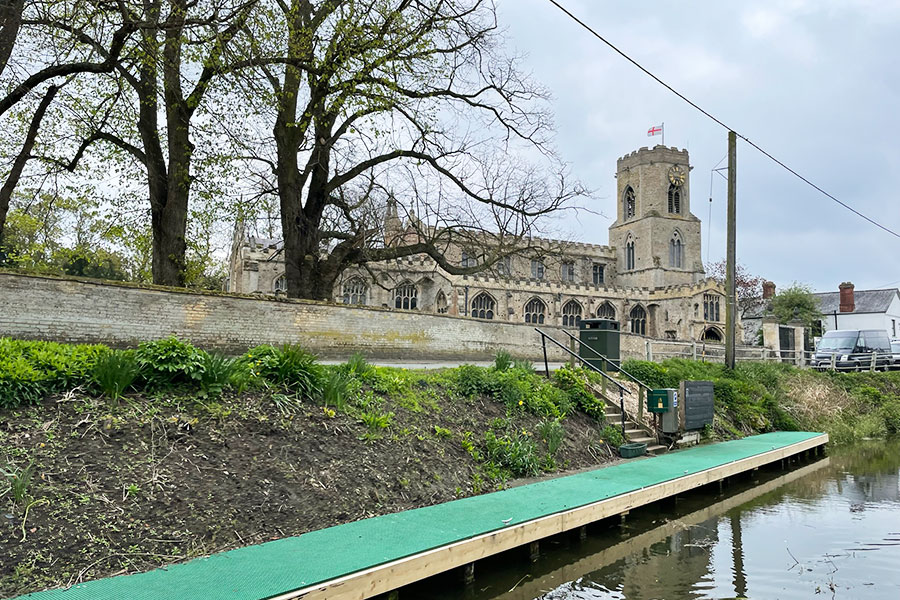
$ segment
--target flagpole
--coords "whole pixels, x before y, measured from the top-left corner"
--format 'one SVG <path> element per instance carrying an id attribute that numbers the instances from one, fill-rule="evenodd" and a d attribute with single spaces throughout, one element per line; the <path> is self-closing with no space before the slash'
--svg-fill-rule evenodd
<path id="1" fill-rule="evenodd" d="M 663 121 L 661 125 L 662 133 L 662 145 L 665 146 L 665 138 L 664 127 L 664 123 Z"/>

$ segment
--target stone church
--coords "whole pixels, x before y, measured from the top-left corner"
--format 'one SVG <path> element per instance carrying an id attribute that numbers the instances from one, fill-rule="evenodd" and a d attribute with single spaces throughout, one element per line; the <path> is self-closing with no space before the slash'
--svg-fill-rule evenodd
<path id="1" fill-rule="evenodd" d="M 489 271 L 476 275 L 451 275 L 442 270 L 430 257 L 420 256 L 369 264 L 367 269 L 356 268 L 345 271 L 334 288 L 334 302 L 375 306 L 404 311 L 419 311 L 479 319 L 532 323 L 577 328 L 583 318 L 605 318 L 619 321 L 622 331 L 664 340 L 721 342 L 724 338 L 725 303 L 724 288 L 712 279 L 706 279 L 701 259 L 701 222 L 691 213 L 689 152 L 659 145 L 633 152 L 617 160 L 617 218 L 609 228 L 609 246 L 541 240 L 537 244 L 558 249 L 541 258 L 509 256 Z M 230 258 L 228 290 L 235 293 L 281 295 L 285 289 L 282 241 L 247 236 L 237 228 Z M 385 218 L 385 236 L 397 235 L 403 228 L 394 206 Z M 458 249 L 447 256 L 465 267 L 473 259 Z"/>

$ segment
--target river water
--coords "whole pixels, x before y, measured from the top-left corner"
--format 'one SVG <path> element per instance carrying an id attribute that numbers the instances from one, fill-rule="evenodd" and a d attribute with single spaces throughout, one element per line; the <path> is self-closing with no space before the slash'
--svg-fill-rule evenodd
<path id="1" fill-rule="evenodd" d="M 477 564 L 475 583 L 469 587 L 437 585 L 417 592 L 416 597 L 477 600 L 687 599 L 728 598 L 779 599 L 819 598 L 900 599 L 900 440 L 889 442 L 867 442 L 851 448 L 832 450 L 827 458 L 801 463 L 788 470 L 763 470 L 727 485 L 721 493 L 716 486 L 630 513 L 623 524 L 595 528 L 584 542 L 569 534 L 541 544 L 542 557 L 532 565 L 522 554 L 510 553 Z"/>

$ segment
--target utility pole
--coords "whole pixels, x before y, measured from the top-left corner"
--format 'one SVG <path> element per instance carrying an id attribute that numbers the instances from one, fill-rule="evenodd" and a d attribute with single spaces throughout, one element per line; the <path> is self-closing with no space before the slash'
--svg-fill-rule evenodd
<path id="1" fill-rule="evenodd" d="M 727 201 L 727 246 L 726 269 L 726 287 L 727 291 L 726 306 L 725 358 L 726 366 L 732 370 L 735 366 L 735 330 L 736 320 L 735 316 L 736 304 L 735 291 L 736 249 L 736 137 L 735 131 L 728 131 L 728 168 Z"/>

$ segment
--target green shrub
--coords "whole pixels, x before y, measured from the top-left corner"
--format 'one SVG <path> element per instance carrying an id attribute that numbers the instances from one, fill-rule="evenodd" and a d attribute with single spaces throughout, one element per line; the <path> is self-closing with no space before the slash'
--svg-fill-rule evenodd
<path id="1" fill-rule="evenodd" d="M 461 396 L 469 398 L 479 395 L 486 389 L 486 381 L 485 370 L 474 365 L 465 364 L 456 368 L 453 372 L 453 381 L 455 389 Z"/>
<path id="2" fill-rule="evenodd" d="M 11 407 L 37 403 L 48 395 L 77 387 L 93 383 L 92 374 L 94 366 L 99 356 L 109 350 L 103 345 L 69 345 L 50 342 L 13 340 L 9 338 L 0 338 L 0 407 Z"/>
<path id="3" fill-rule="evenodd" d="M 295 392 L 311 398 L 318 398 L 322 390 L 323 368 L 316 361 L 316 356 L 297 345 L 285 345 L 280 348 L 276 348 L 267 345 L 257 347 L 250 350 L 245 357 L 254 373 L 268 381 L 286 386 Z"/>
<path id="4" fill-rule="evenodd" d="M 203 367 L 204 353 L 189 343 L 179 340 L 173 336 L 159 340 L 140 343 L 136 352 L 136 359 L 141 368 L 141 375 L 150 387 L 164 388 L 176 385 L 190 384 L 195 385 L 203 378 Z"/>
<path id="5" fill-rule="evenodd" d="M 571 403 L 589 415 L 600 421 L 604 421 L 605 407 L 604 402 L 593 394 L 587 387 L 584 372 L 580 369 L 572 369 L 567 366 L 563 367 L 554 372 L 553 378 L 556 385 L 568 394 Z"/>
<path id="6" fill-rule="evenodd" d="M 141 369 L 133 351 L 118 351 L 112 350 L 100 355 L 94 366 L 92 376 L 94 382 L 104 395 L 114 400 L 119 399 L 123 394 L 134 382 L 140 374 Z"/>
<path id="7" fill-rule="evenodd" d="M 516 477 L 534 476 L 540 473 L 537 449 L 533 440 L 523 432 L 516 432 L 498 437 L 493 431 L 487 431 L 485 435 L 485 456 L 487 460 Z"/>
<path id="8" fill-rule="evenodd" d="M 883 404 L 880 411 L 885 424 L 885 428 L 889 434 L 894 435 L 900 433 L 900 398 L 894 397 Z"/>
<path id="9" fill-rule="evenodd" d="M 511 367 L 513 363 L 510 353 L 504 350 L 498 350 L 495 355 L 494 360 L 494 368 L 498 371 L 505 371 Z"/>
<path id="10" fill-rule="evenodd" d="M 678 387 L 679 381 L 669 375 L 666 369 L 662 365 L 648 361 L 632 360 L 624 360 L 621 365 L 622 369 L 646 385 L 652 388 L 661 388 Z"/>
<path id="11" fill-rule="evenodd" d="M 621 430 L 621 426 L 617 425 L 606 425 L 601 433 L 601 440 L 611 447 L 617 448 L 623 444 L 625 440 Z"/>

